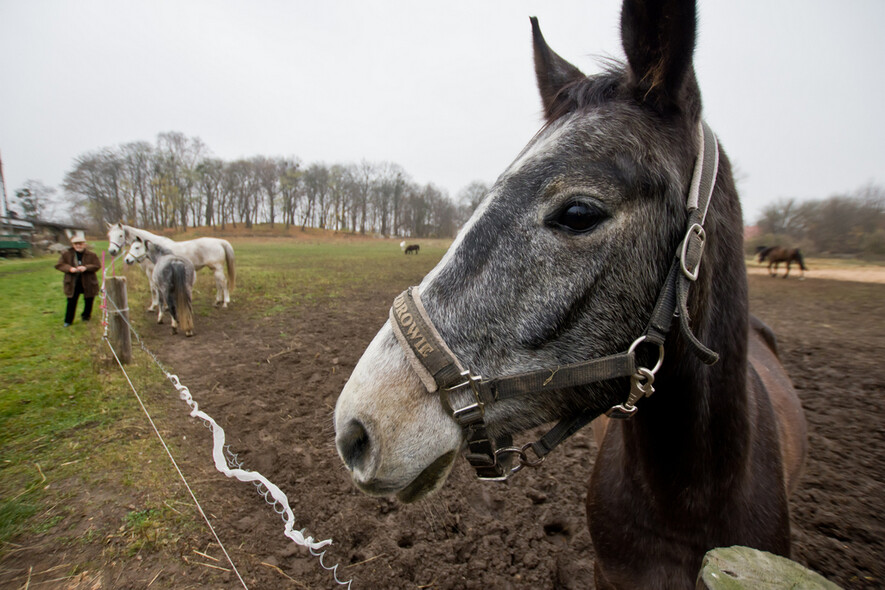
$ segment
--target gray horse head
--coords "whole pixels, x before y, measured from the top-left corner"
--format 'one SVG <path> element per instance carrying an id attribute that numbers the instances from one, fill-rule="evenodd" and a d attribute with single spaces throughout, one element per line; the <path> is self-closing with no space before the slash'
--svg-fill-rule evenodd
<path id="1" fill-rule="evenodd" d="M 536 19 L 532 19 L 536 75 L 546 118 L 544 126 L 503 173 L 438 265 L 421 281 L 420 292 L 426 312 L 453 353 L 476 374 L 496 377 L 569 364 L 626 350 L 646 325 L 685 229 L 687 193 L 698 148 L 700 98 L 691 63 L 694 39 L 693 11 L 689 31 L 645 32 L 625 5 L 621 32 L 627 61 L 590 78 L 552 51 L 542 37 Z M 368 347 L 339 398 L 334 415 L 338 450 L 358 487 L 370 495 L 396 495 L 405 502 L 419 499 L 442 485 L 464 440 L 462 430 L 413 370 L 387 322 Z M 610 382 L 569 388 L 487 406 L 485 419 L 491 434 L 522 431 L 581 410 L 587 399 L 612 397 L 614 384 Z M 689 26 L 680 20 L 647 19 L 659 28 Z M 720 212 L 711 211 L 708 233 L 717 234 Z M 717 190 L 734 190 L 730 180 L 717 183 Z M 700 276 L 698 292 L 709 288 L 707 275 Z M 666 49 L 655 44 L 664 36 L 674 39 Z M 719 177 L 730 174 L 723 158 Z"/>

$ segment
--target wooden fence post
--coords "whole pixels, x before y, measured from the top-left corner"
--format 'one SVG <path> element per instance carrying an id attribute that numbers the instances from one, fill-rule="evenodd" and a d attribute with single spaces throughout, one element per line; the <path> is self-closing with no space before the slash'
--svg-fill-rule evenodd
<path id="1" fill-rule="evenodd" d="M 131 360 L 131 337 L 129 325 L 129 318 L 128 301 L 125 277 L 108 277 L 105 281 L 105 285 L 107 300 L 108 324 L 108 339 L 122 364 L 128 364 Z"/>

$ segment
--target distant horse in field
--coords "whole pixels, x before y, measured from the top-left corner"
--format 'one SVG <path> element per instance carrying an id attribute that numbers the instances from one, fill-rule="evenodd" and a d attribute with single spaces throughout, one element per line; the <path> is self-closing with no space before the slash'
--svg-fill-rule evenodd
<path id="1" fill-rule="evenodd" d="M 771 330 L 749 314 L 741 209 L 729 161 L 701 116 L 701 97 L 692 65 L 697 29 L 695 0 L 624 0 L 621 16 L 621 37 L 627 60 L 589 78 L 550 49 L 532 18 L 535 70 L 547 123 L 502 174 L 437 266 L 420 283 L 395 298 L 387 321 L 362 356 L 339 397 L 334 414 L 337 450 L 356 487 L 365 493 L 414 502 L 442 486 L 461 450 L 481 480 L 503 480 L 524 467 L 537 467 L 558 444 L 602 414 L 608 415 L 587 495 L 588 524 L 595 549 L 596 588 L 693 588 L 706 550 L 740 544 L 790 556 L 788 495 L 796 488 L 806 450 L 804 413 L 790 381 L 778 359 Z M 557 424 L 536 442 L 514 445 L 512 436 L 553 421 Z"/>
<path id="2" fill-rule="evenodd" d="M 230 292 L 235 288 L 236 270 L 234 250 L 228 241 L 220 238 L 204 237 L 178 242 L 166 237 L 157 235 L 148 231 L 119 223 L 108 224 L 109 255 L 116 256 L 127 244 L 131 244 L 137 238 L 159 245 L 178 255 L 190 260 L 196 270 L 206 267 L 212 268 L 216 284 L 216 304 L 226 309 L 230 301 Z M 155 310 L 158 302 L 155 283 L 151 282 L 152 302 L 150 310 Z M 145 261 L 142 266 L 149 277 L 154 276 L 149 262 Z"/>
<path id="3" fill-rule="evenodd" d="M 412 254 L 417 254 L 420 248 L 418 244 L 407 245 L 406 241 L 401 241 L 400 246 L 401 250 L 407 255 Z"/>
<path id="4" fill-rule="evenodd" d="M 195 278 L 195 267 L 189 259 L 176 255 L 163 246 L 137 238 L 132 244 L 125 259 L 126 264 L 132 264 L 148 259 L 153 263 L 152 280 L 156 284 L 160 300 L 157 323 L 163 323 L 164 307 L 168 309 L 172 319 L 172 332 L 176 335 L 179 325 L 187 337 L 194 336 L 194 317 L 192 305 L 192 291 Z"/>
<path id="5" fill-rule="evenodd" d="M 761 246 L 757 248 L 758 261 L 761 263 L 767 259 L 769 261 L 768 268 L 770 276 L 775 277 L 777 273 L 779 263 L 786 262 L 786 271 L 783 278 L 787 278 L 789 274 L 792 262 L 797 262 L 801 270 L 800 278 L 804 276 L 804 272 L 808 269 L 805 265 L 803 256 L 799 248 L 786 248 L 777 246 L 771 247 Z"/>

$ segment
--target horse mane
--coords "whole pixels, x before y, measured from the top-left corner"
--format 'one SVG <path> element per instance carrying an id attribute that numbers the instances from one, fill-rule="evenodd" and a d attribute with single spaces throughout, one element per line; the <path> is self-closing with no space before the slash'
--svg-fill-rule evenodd
<path id="1" fill-rule="evenodd" d="M 155 244 L 159 243 L 168 244 L 168 242 L 174 242 L 170 238 L 150 232 L 146 230 L 123 224 L 121 226 L 127 234 L 130 234 L 143 240 L 144 241 L 149 241 Z"/>
<path id="2" fill-rule="evenodd" d="M 171 255 L 172 253 L 170 249 L 164 245 L 152 240 L 148 239 L 149 240 L 143 240 L 146 244 L 149 254 L 153 250 L 159 257 L 164 256 Z"/>
<path id="3" fill-rule="evenodd" d="M 631 76 L 629 68 L 624 62 L 611 57 L 600 57 L 599 61 L 602 67 L 602 72 L 571 81 L 563 86 L 557 93 L 549 108 L 545 113 L 548 125 L 573 111 L 584 111 L 600 106 L 617 98 L 627 98 L 631 96 Z M 685 95 L 683 99 L 686 105 L 682 112 L 692 121 L 699 120 L 701 111 L 700 93 L 693 70 L 687 73 Z"/>

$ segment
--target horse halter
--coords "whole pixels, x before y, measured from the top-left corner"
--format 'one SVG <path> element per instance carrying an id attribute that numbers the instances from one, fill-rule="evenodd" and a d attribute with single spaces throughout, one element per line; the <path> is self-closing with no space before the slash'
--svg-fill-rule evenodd
<path id="1" fill-rule="evenodd" d="M 139 239 L 138 241 L 142 243 L 144 247 L 142 253 L 137 255 L 133 255 L 130 247 L 130 251 L 127 253 L 126 260 L 131 256 L 135 263 L 139 263 L 149 256 L 149 252 L 148 247 L 146 243 Z"/>
<path id="2" fill-rule="evenodd" d="M 112 246 L 116 248 L 118 252 L 122 252 L 125 245 L 125 238 L 123 242 L 119 244 L 112 240 L 109 240 L 109 246 Z"/>
<path id="3" fill-rule="evenodd" d="M 563 366 L 484 380 L 463 366 L 439 334 L 424 307 L 417 287 L 410 287 L 394 300 L 389 314 L 393 331 L 413 369 L 429 392 L 438 392 L 443 407 L 464 430 L 467 443 L 466 458 L 481 480 L 504 481 L 525 466 L 538 467 L 552 449 L 601 414 L 617 419 L 628 419 L 636 413 L 638 400 L 654 393 L 653 379 L 663 362 L 665 341 L 674 317 L 678 317 L 680 331 L 691 349 L 705 364 L 714 364 L 719 356 L 700 342 L 691 331 L 687 306 L 689 287 L 697 279 L 706 238 L 704 223 L 715 183 L 719 156 L 717 138 L 706 124 L 701 122 L 698 129 L 700 146 L 687 199 L 688 222 L 687 228 L 645 330 L 624 352 Z M 520 447 L 512 446 L 512 435 L 506 434 L 493 439 L 489 434 L 484 420 L 485 408 L 490 404 L 539 392 L 578 387 L 597 382 L 630 377 L 630 391 L 626 401 L 606 409 L 589 401 L 586 408 L 561 420 L 539 440 Z M 658 357 L 652 368 L 637 366 L 636 349 L 644 343 L 657 347 Z M 537 458 L 531 459 L 526 452 L 531 449 Z M 515 456 L 518 464 L 511 467 Z"/>

